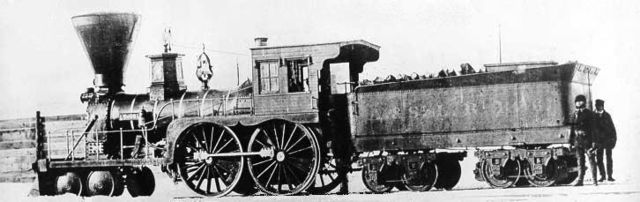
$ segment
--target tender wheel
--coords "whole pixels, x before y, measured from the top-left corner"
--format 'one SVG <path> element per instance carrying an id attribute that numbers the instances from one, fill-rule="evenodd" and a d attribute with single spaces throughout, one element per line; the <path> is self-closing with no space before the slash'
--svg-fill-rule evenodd
<path id="1" fill-rule="evenodd" d="M 79 195 L 81 194 L 83 189 L 83 185 L 82 181 L 80 177 L 77 173 L 73 172 L 67 172 L 57 177 L 56 182 L 56 194 L 61 194 L 70 193 L 74 194 Z"/>
<path id="2" fill-rule="evenodd" d="M 501 166 L 500 162 L 493 162 L 489 159 L 484 160 L 482 167 L 483 176 L 492 187 L 499 188 L 506 188 L 512 186 L 517 182 L 520 177 L 521 170 L 520 167 L 520 162 L 517 160 L 507 160 L 506 164 L 502 167 L 498 168 L 497 166 Z"/>
<path id="3" fill-rule="evenodd" d="M 542 173 L 537 174 L 533 171 L 536 171 L 535 165 L 526 161 L 523 167 L 524 175 L 528 182 L 532 185 L 539 187 L 545 187 L 553 185 L 557 181 L 558 177 L 558 169 L 559 163 L 551 158 L 545 165 L 538 168 Z"/>
<path id="4" fill-rule="evenodd" d="M 182 180 L 190 189 L 199 194 L 209 196 L 223 196 L 231 192 L 238 183 L 241 177 L 244 164 L 244 158 L 240 156 L 212 157 L 207 155 L 216 154 L 237 154 L 243 152 L 240 140 L 230 128 L 216 124 L 203 122 L 199 123 L 193 125 L 183 132 L 176 142 L 175 155 L 175 161 Z"/>
<path id="5" fill-rule="evenodd" d="M 110 171 L 91 171 L 87 177 L 86 187 L 87 195 L 89 196 L 102 195 L 109 196 L 113 196 L 116 191 L 117 181 L 116 179 Z"/>
<path id="6" fill-rule="evenodd" d="M 155 189 L 155 181 L 153 173 L 148 167 L 144 167 L 140 168 L 133 168 L 127 178 L 126 182 L 128 191 L 132 197 L 143 196 L 151 196 Z"/>
<path id="7" fill-rule="evenodd" d="M 436 188 L 441 189 L 450 190 L 459 182 L 461 175 L 461 167 L 459 161 L 454 159 L 447 159 L 449 160 L 437 161 L 436 165 L 438 169 L 438 178 L 434 186 Z"/>
<path id="8" fill-rule="evenodd" d="M 383 183 L 379 183 L 378 174 L 378 166 L 376 166 L 372 164 L 367 164 L 369 165 L 363 165 L 362 170 L 362 180 L 365 186 L 366 187 L 370 190 L 375 193 L 382 193 L 389 192 L 393 187 L 394 186 L 389 184 Z"/>
<path id="9" fill-rule="evenodd" d="M 578 173 L 576 172 L 568 172 L 566 177 L 563 178 L 558 180 L 556 183 L 557 184 L 570 184 L 574 182 L 577 178 L 578 177 Z M 576 168 L 577 166 L 577 159 L 574 157 L 567 157 L 569 158 L 564 158 L 559 160 L 563 162 L 562 163 L 566 164 L 567 168 Z"/>
<path id="10" fill-rule="evenodd" d="M 405 186 L 408 190 L 415 191 L 427 191 L 431 189 L 436 182 L 438 178 L 438 169 L 435 164 L 431 163 L 424 162 L 420 167 L 419 172 L 412 177 L 408 177 L 406 173 L 403 175 L 403 181 Z"/>
<path id="11" fill-rule="evenodd" d="M 263 123 L 255 130 L 250 140 L 248 147 L 249 152 L 257 152 L 263 149 L 273 149 L 274 153 L 273 157 L 251 156 L 248 160 L 248 165 L 250 173 L 256 184 L 259 189 L 264 192 L 273 195 L 291 195 L 299 193 L 311 185 L 320 165 L 320 149 L 316 137 L 303 126 L 303 125 L 281 120 L 275 120 Z"/>
<path id="12" fill-rule="evenodd" d="M 323 159 L 323 162 L 319 171 L 315 178 L 314 182 L 311 187 L 309 187 L 306 191 L 312 194 L 325 194 L 336 188 L 340 184 L 342 178 L 347 177 L 347 173 L 339 173 L 336 168 L 336 161 L 332 153 L 328 153 Z"/>

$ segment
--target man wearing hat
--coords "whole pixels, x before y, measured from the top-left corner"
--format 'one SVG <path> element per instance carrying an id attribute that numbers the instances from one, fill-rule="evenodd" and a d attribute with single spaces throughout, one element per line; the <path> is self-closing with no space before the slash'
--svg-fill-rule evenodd
<path id="1" fill-rule="evenodd" d="M 600 171 L 601 178 L 598 180 L 601 182 L 605 180 L 605 172 L 603 158 L 603 154 L 606 154 L 606 161 L 607 166 L 606 173 L 606 180 L 611 181 L 615 181 L 612 177 L 612 150 L 615 146 L 617 140 L 615 127 L 612 121 L 610 114 L 604 110 L 604 100 L 597 99 L 595 103 L 596 110 L 595 111 L 595 125 L 598 138 L 598 148 L 596 151 L 597 155 L 596 156 L 598 168 Z"/>
<path id="2" fill-rule="evenodd" d="M 586 97 L 583 95 L 578 95 L 575 99 L 576 110 L 572 117 L 571 123 L 570 142 L 576 151 L 576 157 L 578 161 L 578 165 L 579 169 L 578 174 L 578 182 L 573 186 L 583 186 L 584 172 L 586 171 L 585 160 L 585 153 L 587 154 L 591 169 L 594 185 L 597 185 L 597 172 L 595 160 L 595 146 L 592 140 L 593 136 L 594 118 L 593 112 L 586 108 Z"/>

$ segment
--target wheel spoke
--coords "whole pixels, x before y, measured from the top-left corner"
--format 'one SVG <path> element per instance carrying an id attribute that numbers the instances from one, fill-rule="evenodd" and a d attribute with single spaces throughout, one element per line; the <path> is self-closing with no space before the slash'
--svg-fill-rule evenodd
<path id="1" fill-rule="evenodd" d="M 288 148 L 289 142 L 290 144 L 290 140 L 293 139 L 293 135 L 294 135 L 296 130 L 298 129 L 298 125 L 296 124 L 294 124 L 294 127 L 285 144 L 283 148 Z"/>
<path id="2" fill-rule="evenodd" d="M 210 174 L 206 174 L 208 175 L 207 178 L 208 178 L 207 181 L 206 193 L 208 194 L 212 192 L 210 192 L 211 188 L 211 181 L 212 179 Z M 206 172 L 209 173 L 209 170 Z"/>
<path id="3" fill-rule="evenodd" d="M 256 166 L 270 161 L 273 159 L 266 159 L 263 161 L 261 161 L 257 163 L 253 164 L 252 165 Z"/>
<path id="4" fill-rule="evenodd" d="M 218 175 L 219 177 L 216 177 L 215 180 L 216 190 L 219 192 L 221 192 L 221 188 L 220 184 L 219 180 L 220 182 L 220 178 L 221 176 L 222 178 L 222 174 L 221 174 L 218 169 L 214 169 L 214 170 Z"/>
<path id="5" fill-rule="evenodd" d="M 216 150 L 220 142 L 225 131 L 224 129 L 223 129 L 214 147 L 212 147 L 212 149 L 208 152 L 210 153 Z"/>
<path id="6" fill-rule="evenodd" d="M 276 170 L 277 169 L 273 169 L 272 172 L 271 172 L 269 177 L 265 185 L 268 186 L 269 186 L 269 185 Z M 279 165 L 276 165 L 277 168 Z"/>
<path id="7" fill-rule="evenodd" d="M 206 175 L 200 175 L 196 188 L 199 189 L 204 179 L 204 176 Z M 205 169 L 206 174 L 208 175 L 209 173 L 209 169 L 207 166 Z M 207 177 L 208 179 L 208 176 Z"/>
<path id="8" fill-rule="evenodd" d="M 266 131 L 267 130 L 260 130 L 261 133 L 264 134 L 265 137 L 267 142 L 265 145 L 269 145 L 273 146 L 273 141 L 272 141 L 270 136 L 269 135 Z M 256 140 L 258 140 L 257 137 Z"/>
<path id="9" fill-rule="evenodd" d="M 196 133 L 195 131 L 191 134 L 192 136 L 195 141 L 195 147 L 198 148 L 202 148 L 202 143 L 198 138 Z"/>
<path id="10" fill-rule="evenodd" d="M 300 166 L 302 165 L 300 165 L 295 162 L 289 161 L 288 163 L 295 168 L 303 172 L 303 173 L 307 173 L 308 171 L 307 169 L 303 169 L 305 168 Z"/>
<path id="11" fill-rule="evenodd" d="M 202 135 L 204 143 L 205 149 L 204 147 L 205 151 L 208 151 L 210 149 L 210 145 L 208 143 L 205 131 L 205 129 L 206 128 L 202 127 Z"/>
<path id="12" fill-rule="evenodd" d="M 229 173 L 234 173 L 232 172 L 228 169 L 223 167 L 223 166 L 215 164 L 212 166 L 215 166 L 213 167 L 217 169 L 215 170 L 220 169 L 221 169 Z"/>
<path id="13" fill-rule="evenodd" d="M 295 172 L 290 168 L 288 167 L 290 166 L 284 166 L 285 168 L 285 174 L 287 170 L 288 171 L 290 172 L 288 173 L 291 173 L 293 177 L 293 178 L 295 181 L 295 183 L 300 183 L 303 181 L 300 181 Z"/>
<path id="14" fill-rule="evenodd" d="M 292 155 L 308 149 L 312 149 L 312 147 L 310 146 L 306 147 L 303 148 L 289 153 L 289 155 Z"/>
<path id="15" fill-rule="evenodd" d="M 256 177 L 259 178 L 271 167 L 276 164 L 276 161 L 274 161 L 268 166 L 264 170 Z"/>
<path id="16" fill-rule="evenodd" d="M 282 141 L 280 143 L 280 148 L 284 148 L 285 137 L 286 125 L 287 124 L 282 124 L 282 134 L 281 139 Z"/>
<path id="17" fill-rule="evenodd" d="M 232 139 L 231 139 L 228 141 L 221 147 L 216 151 L 213 153 L 218 153 L 223 150 L 223 149 L 229 145 L 229 143 L 230 143 L 234 140 Z"/>
<path id="18" fill-rule="evenodd" d="M 273 127 L 273 135 L 276 142 L 276 147 L 279 149 L 281 149 L 280 144 L 278 138 L 277 127 L 274 122 Z"/>
<path id="19" fill-rule="evenodd" d="M 193 172 L 191 176 L 189 176 L 189 178 L 185 181 L 193 181 L 191 180 L 195 179 L 196 176 L 201 176 L 200 174 L 202 171 L 204 167 L 205 169 L 205 164 L 202 164 L 197 170 Z"/>
<path id="20" fill-rule="evenodd" d="M 295 142 L 289 147 L 284 150 L 287 152 L 291 149 L 293 148 L 306 137 L 304 135 L 302 136 Z"/>
<path id="21" fill-rule="evenodd" d="M 197 169 L 201 167 L 202 164 L 205 164 L 203 163 L 195 163 L 191 165 L 186 165 L 185 163 L 186 167 L 186 170 L 189 172 Z"/>
<path id="22" fill-rule="evenodd" d="M 213 149 L 213 141 L 215 132 L 215 128 L 213 125 L 211 128 L 211 132 L 209 138 L 209 148 L 207 149 L 210 149 L 206 151 L 210 153 L 211 153 Z"/>
<path id="23" fill-rule="evenodd" d="M 193 146 L 187 146 L 187 148 L 188 148 L 194 151 L 194 152 L 199 150 L 199 149 Z"/>
<path id="24" fill-rule="evenodd" d="M 278 167 L 278 183 L 277 188 L 278 186 L 277 190 L 279 194 L 281 191 L 282 186 L 281 173 L 280 167 Z"/>
<path id="25" fill-rule="evenodd" d="M 288 176 L 287 171 L 287 167 L 283 165 L 282 167 L 285 167 L 281 170 L 284 170 L 282 171 L 283 173 L 285 178 L 285 182 L 286 181 L 290 191 L 294 189 L 293 188 L 290 178 Z"/>
<path id="26" fill-rule="evenodd" d="M 319 176 L 322 186 L 325 186 L 324 177 L 323 179 L 322 175 Z"/>

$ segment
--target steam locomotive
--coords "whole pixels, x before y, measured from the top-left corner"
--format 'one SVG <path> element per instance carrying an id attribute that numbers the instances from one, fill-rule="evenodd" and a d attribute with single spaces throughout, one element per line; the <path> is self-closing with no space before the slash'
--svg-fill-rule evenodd
<path id="1" fill-rule="evenodd" d="M 81 101 L 87 104 L 87 124 L 80 128 L 68 129 L 64 132 L 46 129 L 44 120 L 37 112 L 37 161 L 32 165 L 37 174 L 41 196 L 68 193 L 88 196 L 97 195 L 117 196 L 123 194 L 125 187 L 132 196 L 149 196 L 155 191 L 155 178 L 149 166 L 157 166 L 173 180 L 184 184 L 198 194 L 209 196 L 223 196 L 233 192 L 250 196 L 259 191 L 272 195 L 292 195 L 304 192 L 322 194 L 333 190 L 347 173 L 336 170 L 336 156 L 350 156 L 360 167 L 364 184 L 373 192 L 386 192 L 395 187 L 403 190 L 426 191 L 434 187 L 450 189 L 456 185 L 461 175 L 459 161 L 466 157 L 465 147 L 480 148 L 475 154 L 480 160 L 474 172 L 477 178 L 495 187 L 510 187 L 523 178 L 536 187 L 569 182 L 576 177 L 573 151 L 567 147 L 571 98 L 582 93 L 591 101 L 590 87 L 598 72 L 597 68 L 578 63 L 559 64 L 552 62 L 506 63 L 487 65 L 487 72 L 453 77 L 412 79 L 366 85 L 358 84 L 366 63 L 378 60 L 380 46 L 361 40 L 304 45 L 280 46 L 267 46 L 265 38 L 256 38 L 257 46 L 252 49 L 252 81 L 235 90 L 226 91 L 204 88 L 190 91 L 184 84 L 181 54 L 169 52 L 147 56 L 150 60 L 151 83 L 148 94 L 129 94 L 122 91 L 125 65 L 139 20 L 137 15 L 129 13 L 95 13 L 72 17 L 72 21 L 90 59 L 95 72 L 94 87 L 81 94 Z M 333 72 L 339 63 L 347 64 L 350 82 L 344 83 L 349 90 L 340 92 Z M 205 54 L 200 57 L 202 68 L 210 68 L 209 57 Z"/>

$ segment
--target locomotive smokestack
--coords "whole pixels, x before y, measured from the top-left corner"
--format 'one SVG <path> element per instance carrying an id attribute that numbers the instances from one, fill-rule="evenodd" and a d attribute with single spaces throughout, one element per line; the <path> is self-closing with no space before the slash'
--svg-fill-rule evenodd
<path id="1" fill-rule="evenodd" d="M 73 17 L 72 22 L 85 48 L 92 63 L 95 74 L 94 85 L 102 89 L 108 90 L 108 93 L 116 93 L 122 91 L 124 70 L 129 52 L 129 47 L 133 40 L 139 18 L 138 15 L 130 13 L 92 13 Z"/>

